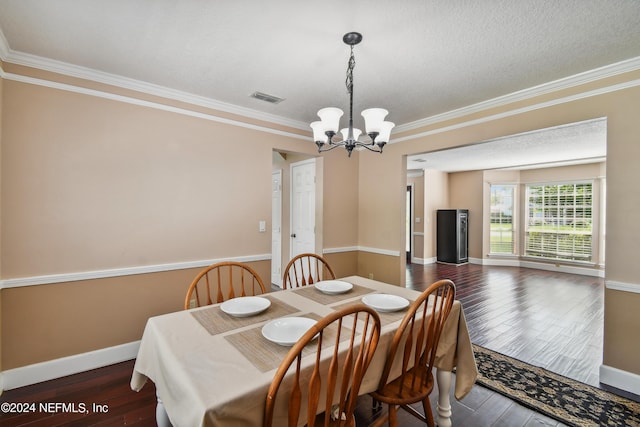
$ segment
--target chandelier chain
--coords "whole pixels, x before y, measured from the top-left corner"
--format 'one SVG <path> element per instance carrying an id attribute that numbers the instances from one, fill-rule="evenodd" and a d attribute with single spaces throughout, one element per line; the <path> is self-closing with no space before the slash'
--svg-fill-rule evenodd
<path id="1" fill-rule="evenodd" d="M 355 65 L 355 58 L 353 50 L 353 44 L 351 47 L 351 53 L 350 58 L 348 62 L 348 66 L 346 74 L 346 78 L 345 85 L 346 83 L 347 92 L 352 95 L 353 89 L 353 72 Z"/>

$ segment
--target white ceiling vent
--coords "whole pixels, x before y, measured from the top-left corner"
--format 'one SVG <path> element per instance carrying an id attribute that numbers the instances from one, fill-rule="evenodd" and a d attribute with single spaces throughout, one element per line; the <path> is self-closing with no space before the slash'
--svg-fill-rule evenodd
<path id="1" fill-rule="evenodd" d="M 281 98 L 271 95 L 260 92 L 254 92 L 254 93 L 250 95 L 250 97 L 267 102 L 274 104 L 278 104 L 284 100 L 284 98 Z"/>

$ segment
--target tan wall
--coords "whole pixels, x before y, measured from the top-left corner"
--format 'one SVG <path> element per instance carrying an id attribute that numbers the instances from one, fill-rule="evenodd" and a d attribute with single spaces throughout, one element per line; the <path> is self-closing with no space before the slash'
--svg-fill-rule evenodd
<path id="1" fill-rule="evenodd" d="M 258 232 L 258 221 L 270 219 L 270 174 L 271 148 L 281 137 L 156 110 L 128 105 L 93 97 L 13 82 L 5 82 L 4 109 L 5 130 L 3 144 L 3 175 L 12 182 L 3 193 L 3 232 L 2 241 L 3 275 L 10 278 L 96 270 L 204 259 L 270 253 L 270 235 Z M 229 159 L 243 159 L 237 168 L 229 165 Z"/>
<path id="2" fill-rule="evenodd" d="M 357 275 L 358 255 L 358 251 L 348 251 L 350 252 L 334 253 L 328 253 L 323 255 L 323 258 L 329 263 L 337 278 Z"/>
<path id="3" fill-rule="evenodd" d="M 324 194 L 323 192 L 324 208 L 323 220 L 324 224 L 323 233 L 325 249 L 342 248 L 356 246 L 358 241 L 358 227 L 356 223 L 359 217 L 358 190 L 359 170 L 358 163 L 359 153 L 354 152 L 350 159 L 342 149 L 337 149 L 322 155 L 325 160 L 323 174 Z"/>
<path id="4" fill-rule="evenodd" d="M 592 179 L 597 179 L 602 177 L 603 169 L 603 163 L 594 163 L 578 165 L 538 169 L 520 171 L 520 181 L 523 183 L 543 183 L 557 181 L 566 181 Z"/>
<path id="5" fill-rule="evenodd" d="M 613 367 L 629 372 L 640 374 L 639 342 L 638 333 L 640 326 L 638 315 L 640 304 L 640 294 L 606 289 L 604 309 L 605 313 L 604 332 L 604 364 Z"/>
<path id="6" fill-rule="evenodd" d="M 469 209 L 468 230 L 468 237 L 469 245 L 468 252 L 469 258 L 482 259 L 483 213 L 483 171 L 473 171 L 469 172 L 449 173 L 449 209 Z"/>
<path id="7" fill-rule="evenodd" d="M 401 221 L 402 213 L 396 204 L 403 190 L 392 187 L 403 171 L 396 165 L 407 155 L 464 145 L 509 135 L 607 116 L 607 203 L 606 236 L 607 258 L 606 279 L 640 286 L 640 264 L 635 259 L 640 251 L 640 224 L 636 214 L 640 206 L 640 192 L 636 191 L 640 170 L 636 164 L 640 154 L 640 145 L 636 142 L 640 131 L 640 123 L 637 119 L 640 102 L 640 87 L 635 87 L 561 103 L 557 105 L 550 104 L 511 115 L 482 119 L 492 114 L 502 113 L 512 108 L 521 108 L 536 102 L 549 101 L 558 96 L 570 96 L 587 89 L 592 90 L 608 83 L 619 83 L 621 79 L 636 79 L 640 77 L 640 71 L 583 86 L 498 108 L 473 114 L 466 117 L 432 125 L 410 132 L 423 135 L 400 144 L 391 144 L 385 151 L 385 160 L 389 166 L 382 168 L 378 156 L 360 156 L 360 170 L 370 172 L 377 171 L 377 179 L 373 181 L 360 180 L 361 206 L 376 207 L 375 218 L 387 220 L 391 227 Z M 604 364 L 635 373 L 640 373 L 637 356 L 640 352 L 640 340 L 623 339 L 610 333 L 610 325 L 624 325 L 627 332 L 640 329 L 640 310 L 635 310 L 633 314 L 622 314 L 623 308 L 617 305 L 618 298 L 612 298 L 607 304 L 605 316 Z M 400 250 L 402 242 L 396 237 L 402 234 L 402 228 L 398 225 L 394 234 L 377 232 L 377 221 L 361 221 L 360 237 L 377 235 L 375 242 L 378 247 Z M 472 125 L 437 132 L 437 128 L 472 119 L 479 120 Z M 469 249 L 472 256 L 479 256 L 481 248 L 474 247 Z M 637 294 L 625 293 L 635 302 Z M 622 292 L 607 290 L 607 299 L 612 292 Z M 388 184 L 380 187 L 379 182 Z M 390 201 L 385 204 L 377 201 Z"/>
<path id="8" fill-rule="evenodd" d="M 406 266 L 405 247 L 405 217 L 406 173 L 406 157 L 399 154 L 398 145 L 393 144 L 385 148 L 385 154 L 363 153 L 359 158 L 359 183 L 358 242 L 361 247 L 396 252 L 396 257 L 377 253 L 361 252 L 358 262 L 358 274 L 367 278 L 373 272 L 376 279 L 389 276 L 393 279 L 387 281 L 404 285 L 405 277 L 404 270 Z"/>
<path id="9" fill-rule="evenodd" d="M 384 282 L 400 286 L 404 286 L 404 275 L 400 278 L 397 273 L 399 266 L 399 258 L 405 260 L 404 256 L 399 257 L 361 251 L 358 256 L 358 262 L 357 275 L 370 278 Z"/>
<path id="10" fill-rule="evenodd" d="M 449 173 L 432 170 L 425 170 L 425 217 L 424 256 L 425 259 L 437 258 L 437 210 L 449 208 Z"/>
<path id="11" fill-rule="evenodd" d="M 238 257 L 269 256 L 271 249 L 271 189 L 272 153 L 273 149 L 316 156 L 315 146 L 309 141 L 152 108 L 39 86 L 4 80 L 1 96 L 2 137 L 0 245 L 2 280 Z M 147 317 L 181 308 L 186 288 L 198 269 L 192 269 L 4 289 L 0 290 L 2 369 L 9 369 L 139 340 Z M 334 247 L 357 247 L 357 169 L 336 154 L 321 158 L 330 186 L 320 185 L 324 208 L 342 206 L 347 218 L 324 223 L 320 236 Z M 353 274 L 357 268 L 357 255 L 334 253 L 339 270 Z M 270 261 L 257 261 L 259 272 L 265 283 L 270 283 Z M 267 233 L 258 232 L 258 222 L 267 220 Z M 355 181 L 351 186 L 340 180 Z"/>

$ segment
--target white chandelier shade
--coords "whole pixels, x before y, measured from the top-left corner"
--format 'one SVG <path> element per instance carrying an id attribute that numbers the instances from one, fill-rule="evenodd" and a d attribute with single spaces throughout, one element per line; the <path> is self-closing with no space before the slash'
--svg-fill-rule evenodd
<path id="1" fill-rule="evenodd" d="M 365 120 L 365 128 L 367 133 L 380 132 L 385 118 L 388 114 L 387 110 L 380 108 L 370 108 L 361 112 L 361 114 Z"/>
<path id="2" fill-rule="evenodd" d="M 381 124 L 381 130 L 380 128 L 379 134 L 377 138 L 379 141 L 383 141 L 388 142 L 390 139 L 390 135 L 392 130 L 395 125 L 393 122 L 385 121 Z"/>
<path id="3" fill-rule="evenodd" d="M 343 112 L 341 109 L 333 107 L 329 107 L 319 110 L 317 114 L 320 118 L 325 132 L 329 131 L 337 133 L 339 126 L 339 119 L 343 116 Z"/>
<path id="4" fill-rule="evenodd" d="M 349 128 L 344 128 L 340 130 L 340 132 L 343 136 L 343 140 L 345 141 L 349 139 Z M 358 139 L 362 132 L 360 129 L 356 128 L 352 128 L 353 135 L 352 136 L 354 140 L 358 140 Z"/>

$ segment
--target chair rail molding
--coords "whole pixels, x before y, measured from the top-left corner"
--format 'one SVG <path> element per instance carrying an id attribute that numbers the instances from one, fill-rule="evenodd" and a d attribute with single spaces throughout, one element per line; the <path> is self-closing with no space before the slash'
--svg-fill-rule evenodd
<path id="1" fill-rule="evenodd" d="M 163 264 L 120 268 L 101 270 L 57 274 L 8 279 L 0 280 L 0 289 L 12 288 L 30 286 L 68 282 L 84 280 L 133 275 L 205 267 L 220 262 L 226 261 L 247 262 L 263 261 L 271 259 L 271 254 L 260 254 L 238 257 L 200 260 Z"/>

